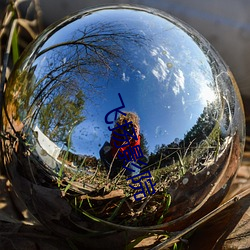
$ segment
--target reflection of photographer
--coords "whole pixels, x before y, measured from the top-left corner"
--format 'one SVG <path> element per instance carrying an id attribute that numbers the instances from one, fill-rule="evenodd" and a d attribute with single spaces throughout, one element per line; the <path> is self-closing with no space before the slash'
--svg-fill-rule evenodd
<path id="1" fill-rule="evenodd" d="M 138 115 L 132 112 L 123 112 L 127 115 L 120 115 L 116 122 L 115 127 L 110 131 L 112 131 L 110 143 L 106 142 L 103 146 L 100 151 L 100 156 L 107 170 L 110 174 L 110 178 L 113 178 L 124 168 L 125 170 L 125 175 L 132 176 L 140 173 L 140 166 L 135 159 L 126 162 L 124 158 L 131 158 L 128 153 L 130 149 L 136 146 L 140 146 L 140 142 L 141 138 L 140 134 L 139 119 Z M 123 166 L 125 166 L 131 170 L 126 169 Z"/>

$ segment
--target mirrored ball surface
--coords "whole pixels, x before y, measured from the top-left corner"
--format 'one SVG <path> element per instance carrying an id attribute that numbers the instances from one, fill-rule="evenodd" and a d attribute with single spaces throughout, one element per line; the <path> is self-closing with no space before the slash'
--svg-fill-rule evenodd
<path id="1" fill-rule="evenodd" d="M 226 193 L 239 163 L 244 142 L 244 122 L 242 105 L 239 93 L 232 74 L 221 58 L 204 38 L 190 27 L 170 16 L 151 9 L 118 6 L 99 8 L 81 12 L 64 20 L 48 29 L 25 51 L 12 74 L 5 92 L 5 112 L 3 119 L 5 135 L 11 139 L 5 142 L 6 167 L 12 179 L 13 184 L 33 214 L 55 230 L 59 230 L 54 224 L 63 225 L 73 231 L 73 225 L 83 232 L 98 232 L 117 225 L 121 228 L 132 227 L 148 227 L 155 228 L 178 224 L 181 217 L 204 208 L 203 214 L 219 204 Z M 122 114 L 127 118 L 119 123 Z M 132 129 L 125 121 L 132 123 Z M 102 222 L 102 227 L 94 225 Z"/>

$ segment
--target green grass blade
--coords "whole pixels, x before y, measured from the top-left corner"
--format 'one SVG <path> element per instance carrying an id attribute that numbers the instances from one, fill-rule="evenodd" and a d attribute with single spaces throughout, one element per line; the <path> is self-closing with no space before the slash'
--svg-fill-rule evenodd
<path id="1" fill-rule="evenodd" d="M 102 221 L 97 218 L 93 216 L 85 211 L 82 210 L 81 213 L 92 220 L 96 222 L 100 222 Z"/>
<path id="2" fill-rule="evenodd" d="M 64 191 L 65 193 L 66 194 L 68 190 L 69 190 L 72 185 L 72 182 L 74 182 L 76 177 L 76 174 L 75 174 L 70 181 L 66 187 Z"/>
<path id="3" fill-rule="evenodd" d="M 90 208 L 93 209 L 93 207 L 90 200 L 88 196 L 87 197 L 87 201 L 89 205 Z"/>
<path id="4" fill-rule="evenodd" d="M 166 199 L 166 206 L 162 214 L 157 223 L 158 225 L 162 223 L 165 217 L 166 213 L 167 213 L 169 208 L 171 204 L 171 196 L 172 195 L 168 194 L 166 196 L 167 201 Z"/>
<path id="5" fill-rule="evenodd" d="M 112 221 L 115 217 L 120 209 L 123 203 L 125 202 L 126 198 L 126 197 L 122 199 L 119 204 L 116 208 L 114 212 L 112 214 L 108 219 L 108 221 Z"/>
<path id="6" fill-rule="evenodd" d="M 18 40 L 18 36 L 17 27 L 15 27 L 14 30 L 12 40 L 12 45 L 11 43 L 12 49 L 12 53 L 13 63 L 15 64 L 19 58 L 19 53 Z"/>
<path id="7" fill-rule="evenodd" d="M 178 250 L 178 247 L 176 242 L 173 247 L 173 250 Z"/>

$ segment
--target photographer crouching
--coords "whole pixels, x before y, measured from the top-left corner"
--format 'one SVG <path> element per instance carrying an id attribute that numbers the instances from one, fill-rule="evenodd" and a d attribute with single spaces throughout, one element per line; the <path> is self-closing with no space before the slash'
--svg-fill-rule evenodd
<path id="1" fill-rule="evenodd" d="M 114 128 L 108 130 L 112 131 L 110 142 L 109 144 L 106 140 L 100 151 L 100 157 L 111 179 L 118 175 L 123 173 L 127 176 L 133 176 L 139 174 L 142 166 L 147 164 L 147 157 L 143 155 L 143 153 L 140 146 L 141 140 L 139 121 L 139 118 L 137 114 L 133 112 L 122 112 L 126 115 L 121 114 L 116 121 Z M 144 159 L 142 160 L 138 159 Z"/>

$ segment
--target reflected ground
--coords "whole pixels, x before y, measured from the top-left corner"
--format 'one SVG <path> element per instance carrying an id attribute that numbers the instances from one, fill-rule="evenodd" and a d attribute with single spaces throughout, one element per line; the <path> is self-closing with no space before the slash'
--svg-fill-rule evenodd
<path id="1" fill-rule="evenodd" d="M 198 205 L 203 205 L 201 200 L 212 193 L 217 193 L 216 183 L 220 182 L 232 159 L 239 160 L 244 134 L 242 109 L 239 95 L 231 73 L 208 43 L 194 31 L 168 16 L 135 9 L 111 9 L 107 8 L 75 16 L 67 19 L 57 26 L 52 27 L 39 37 L 24 54 L 12 76 L 5 93 L 5 115 L 3 119 L 6 136 L 18 144 L 16 152 L 9 148 L 9 140 L 5 145 L 5 152 L 10 156 L 6 166 L 11 176 L 18 174 L 36 184 L 46 187 L 58 187 L 69 204 L 84 216 L 90 218 L 95 217 L 101 220 L 127 226 L 154 226 L 177 218 L 183 214 L 187 214 Z M 148 163 L 141 171 L 150 170 L 155 185 L 156 193 L 139 201 L 134 200 L 134 190 L 130 188 L 123 170 L 111 181 L 98 153 L 105 141 L 110 141 L 110 132 L 104 118 L 109 111 L 121 105 L 117 93 L 121 93 L 125 106 L 124 110 L 136 112 L 140 118 L 140 124 L 142 140 L 141 145 L 143 152 L 148 158 Z M 224 180 L 226 186 L 217 198 L 219 202 L 228 188 L 235 171 L 232 170 Z M 13 162 L 13 153 L 19 156 L 21 167 L 17 168 Z M 179 213 L 175 213 L 180 204 L 186 200 L 190 200 L 187 206 L 182 207 Z M 201 189 L 202 193 L 199 198 L 192 196 L 194 191 Z M 184 186 L 188 188 L 188 192 L 178 193 Z M 212 191 L 203 187 L 211 184 Z"/>

